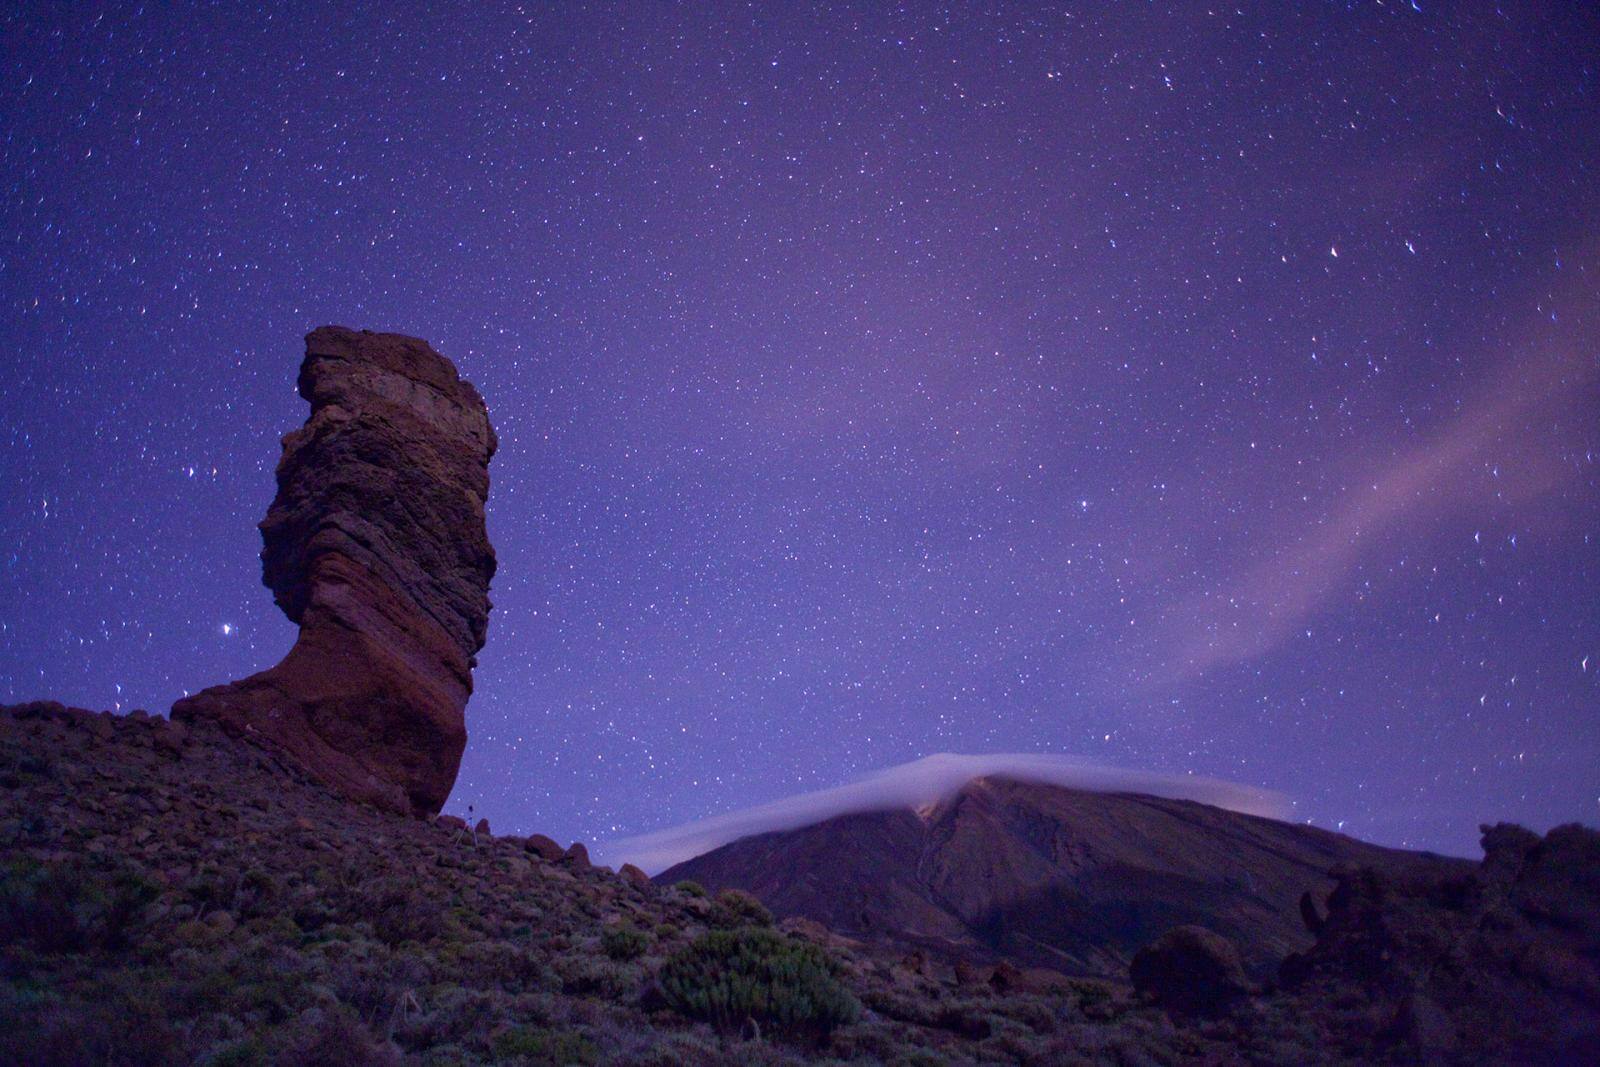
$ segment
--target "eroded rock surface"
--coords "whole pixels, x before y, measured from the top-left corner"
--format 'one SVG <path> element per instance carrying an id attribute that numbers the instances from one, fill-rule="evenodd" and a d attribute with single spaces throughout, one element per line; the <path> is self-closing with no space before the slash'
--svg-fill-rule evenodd
<path id="1" fill-rule="evenodd" d="M 1316 1024 L 1335 1042 L 1353 1048 L 1379 1048 L 1385 1058 L 1404 1061 L 1498 1063 L 1600 1063 L 1600 831 L 1574 824 L 1557 827 L 1542 836 L 1512 824 L 1483 827 L 1484 861 L 1465 871 L 1399 874 L 1362 867 L 1340 871 L 1312 948 L 1285 959 L 1279 976 L 1302 1020 Z"/>
<path id="2" fill-rule="evenodd" d="M 204 690 L 173 705 L 176 720 L 205 718 L 271 743 L 339 792 L 393 810 L 435 813 L 451 792 L 466 739 L 464 710 L 472 688 L 471 668 L 484 641 L 490 603 L 486 594 L 497 563 L 483 521 L 489 483 L 487 465 L 498 445 L 479 392 L 424 341 L 399 335 L 324 326 L 308 335 L 297 387 L 313 409 L 305 425 L 284 437 L 275 498 L 262 525 L 263 578 L 278 604 L 301 629 L 297 642 L 280 664 L 242 680 Z"/>

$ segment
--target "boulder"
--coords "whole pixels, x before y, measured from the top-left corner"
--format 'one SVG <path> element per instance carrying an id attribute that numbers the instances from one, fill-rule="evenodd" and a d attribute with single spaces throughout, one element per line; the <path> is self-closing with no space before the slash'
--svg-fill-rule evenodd
<path id="1" fill-rule="evenodd" d="M 325 326 L 308 335 L 297 387 L 312 409 L 306 425 L 284 437 L 275 498 L 261 526 L 263 578 L 284 614 L 300 626 L 299 638 L 282 663 L 240 681 L 206 689 L 173 705 L 174 720 L 215 719 L 231 732 L 269 744 L 340 793 L 384 808 L 429 815 L 438 811 L 454 784 L 466 738 L 464 710 L 472 688 L 471 670 L 486 635 L 489 583 L 497 564 L 483 524 L 489 461 L 498 445 L 480 395 L 423 340 Z"/>
<path id="2" fill-rule="evenodd" d="M 180 755 L 184 747 L 188 742 L 189 731 L 182 723 L 169 720 L 162 720 L 161 725 L 156 734 L 156 743 L 158 747 L 174 755 Z"/>
<path id="3" fill-rule="evenodd" d="M 987 984 L 991 976 L 991 970 L 976 964 L 964 958 L 957 958 L 953 966 L 955 980 L 958 985 L 966 987 L 973 987 Z"/>
<path id="4" fill-rule="evenodd" d="M 535 854 L 547 862 L 555 862 L 563 858 L 567 852 L 559 844 L 552 839 L 542 834 L 530 834 L 524 842 L 524 849 Z"/>
<path id="5" fill-rule="evenodd" d="M 619 876 L 625 881 L 641 889 L 649 888 L 651 884 L 649 877 L 643 870 L 631 863 L 624 863 L 618 870 Z"/>
<path id="6" fill-rule="evenodd" d="M 1130 978 L 1136 991 L 1163 1006 L 1180 1013 L 1206 1015 L 1221 1013 L 1252 990 L 1236 946 L 1226 938 L 1201 926 L 1181 926 L 1168 931 L 1135 954 L 1130 966 Z"/>

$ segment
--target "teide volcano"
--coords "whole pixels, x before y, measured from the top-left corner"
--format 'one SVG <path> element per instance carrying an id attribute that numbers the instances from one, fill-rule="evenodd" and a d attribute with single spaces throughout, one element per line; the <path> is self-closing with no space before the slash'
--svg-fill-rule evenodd
<path id="1" fill-rule="evenodd" d="M 713 889 L 738 888 L 755 894 L 779 916 L 810 918 L 846 935 L 978 962 L 1002 959 L 1079 974 L 1123 977 L 1135 952 L 1175 925 L 1201 924 L 1236 941 L 1248 969 L 1266 977 L 1284 956 L 1312 944 L 1300 898 L 1310 892 L 1313 914 L 1337 867 L 1359 865 L 1398 874 L 1467 869 L 1467 862 L 1383 848 L 1324 830 L 1231 811 L 1193 801 L 1123 793 L 1104 793 L 984 776 L 931 807 L 845 814 L 799 829 L 750 836 L 668 869 L 655 879 L 662 885 L 690 879 Z"/>

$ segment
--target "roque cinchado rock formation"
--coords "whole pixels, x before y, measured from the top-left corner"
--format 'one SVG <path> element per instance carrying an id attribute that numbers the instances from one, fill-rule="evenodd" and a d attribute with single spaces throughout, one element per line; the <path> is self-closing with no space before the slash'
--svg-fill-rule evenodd
<path id="1" fill-rule="evenodd" d="M 301 627 L 296 644 L 278 665 L 239 681 L 206 689 L 173 705 L 174 720 L 215 719 L 229 729 L 269 742 L 330 786 L 349 796 L 395 810 L 429 813 L 438 811 L 454 784 L 466 739 L 464 711 L 471 689 L 475 655 L 484 643 L 490 603 L 486 594 L 497 563 L 485 529 L 488 463 L 498 445 L 481 397 L 448 360 L 419 339 L 329 326 L 309 333 L 297 388 L 313 409 L 305 425 L 284 437 L 274 500 L 263 523 L 263 580 L 289 618 Z"/>

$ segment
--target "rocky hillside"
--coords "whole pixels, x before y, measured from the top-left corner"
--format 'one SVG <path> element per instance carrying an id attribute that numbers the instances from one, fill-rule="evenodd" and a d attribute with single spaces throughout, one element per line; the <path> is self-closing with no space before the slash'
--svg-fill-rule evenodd
<path id="1" fill-rule="evenodd" d="M 941 960 L 833 935 L 805 919 L 776 926 L 755 900 L 591 867 L 582 848 L 473 831 L 446 817 L 425 820 L 348 801 L 293 764 L 208 722 L 184 725 L 35 704 L 0 710 L 0 1041 L 7 1062 L 34 1064 L 707 1064 L 759 1065 L 821 1061 L 875 1064 L 1476 1063 L 1600 1063 L 1600 835 L 1574 826 L 1544 837 L 1500 827 L 1484 865 L 1408 876 L 1358 868 L 1343 873 L 1326 909 L 1312 909 L 1316 944 L 1286 962 L 1281 982 L 1251 982 L 1225 939 L 1205 932 L 1166 938 L 1134 959 L 1137 985 Z"/>
<path id="2" fill-rule="evenodd" d="M 1123 1061 L 1155 1054 L 1165 1060 L 1221 1045 L 1111 985 L 1013 973 L 1001 978 L 885 959 L 803 922 L 775 932 L 765 911 L 748 897 L 653 886 L 636 870 L 624 875 L 590 866 L 582 847 L 560 848 L 547 839 L 494 836 L 447 818 L 423 820 L 348 801 L 296 766 L 208 722 L 183 724 L 33 704 L 0 711 L 0 1044 L 6 1062 L 34 1064 L 453 1064 L 472 1063 L 777 1064 L 817 1059 L 911 1063 Z M 709 951 L 705 938 L 759 930 L 777 944 L 757 948 L 787 959 L 802 948 L 822 955 L 817 982 L 775 997 L 776 1008 L 729 1019 L 696 996 L 738 961 L 687 966 Z M 826 1012 L 814 1007 L 822 993 L 835 998 Z"/>
<path id="3" fill-rule="evenodd" d="M 813 826 L 746 838 L 669 869 L 657 879 L 666 885 L 687 877 L 714 889 L 737 888 L 755 895 L 781 917 L 806 917 L 847 935 L 977 962 L 1009 961 L 1077 974 L 1123 978 L 1136 951 L 1172 927 L 1197 923 L 1234 941 L 1252 975 L 1270 977 L 1286 954 L 1311 945 L 1298 902 L 1307 891 L 1319 898 L 1333 888 L 1332 871 L 1338 866 L 1363 865 L 1390 872 L 1424 868 L 1464 871 L 1465 862 L 1386 849 L 1319 829 L 1241 814 L 1190 801 L 1093 792 L 986 777 L 930 810 L 876 812 L 841 816 Z"/>

